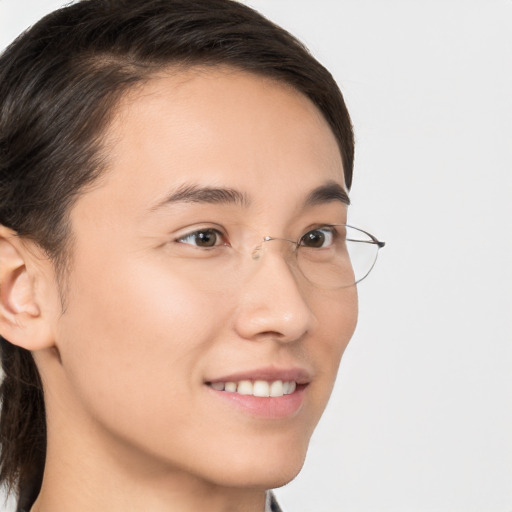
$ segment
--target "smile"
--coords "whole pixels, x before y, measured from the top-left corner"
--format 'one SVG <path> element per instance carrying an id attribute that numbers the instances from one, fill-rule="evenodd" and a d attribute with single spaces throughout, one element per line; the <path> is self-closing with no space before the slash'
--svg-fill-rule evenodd
<path id="1" fill-rule="evenodd" d="M 215 382 L 207 384 L 212 388 L 218 391 L 223 391 L 229 393 L 235 393 L 241 395 L 248 395 L 258 397 L 280 397 L 294 393 L 296 389 L 297 385 L 296 381 L 288 381 L 276 380 L 272 381 L 258 380 L 253 381 L 249 380 L 239 380 L 241 381 Z"/>

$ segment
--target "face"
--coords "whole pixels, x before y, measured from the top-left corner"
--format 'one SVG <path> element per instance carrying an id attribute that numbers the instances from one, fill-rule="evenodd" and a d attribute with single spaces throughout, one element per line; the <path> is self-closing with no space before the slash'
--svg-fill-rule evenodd
<path id="1" fill-rule="evenodd" d="M 311 434 L 328 401 L 342 354 L 355 328 L 357 312 L 356 287 L 328 290 L 310 285 L 285 259 L 281 241 L 266 242 L 257 258 L 250 253 L 267 236 L 297 240 L 315 226 L 344 223 L 347 209 L 337 194 L 317 194 L 319 201 L 306 201 L 313 191 L 344 187 L 343 168 L 335 138 L 316 107 L 301 94 L 282 84 L 234 70 L 209 68 L 158 77 L 124 99 L 105 139 L 109 168 L 95 188 L 83 194 L 70 212 L 74 238 L 73 257 L 68 286 L 67 309 L 56 321 L 56 345 L 60 358 L 60 392 L 69 418 L 80 418 L 78 429 L 86 430 L 120 457 L 221 485 L 272 488 L 291 480 L 301 468 Z"/>

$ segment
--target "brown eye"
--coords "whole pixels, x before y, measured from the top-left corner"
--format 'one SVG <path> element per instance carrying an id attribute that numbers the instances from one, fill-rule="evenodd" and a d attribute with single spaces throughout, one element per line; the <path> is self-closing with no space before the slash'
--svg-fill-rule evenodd
<path id="1" fill-rule="evenodd" d="M 312 230 L 303 235 L 300 241 L 300 245 L 311 248 L 323 248 L 332 245 L 333 240 L 334 236 L 331 228 L 323 228 L 319 229 Z"/>
<path id="2" fill-rule="evenodd" d="M 187 244 L 192 245 L 203 248 L 208 248 L 223 244 L 222 243 L 222 234 L 218 230 L 212 229 L 204 229 L 195 231 L 178 239 L 178 242 Z"/>

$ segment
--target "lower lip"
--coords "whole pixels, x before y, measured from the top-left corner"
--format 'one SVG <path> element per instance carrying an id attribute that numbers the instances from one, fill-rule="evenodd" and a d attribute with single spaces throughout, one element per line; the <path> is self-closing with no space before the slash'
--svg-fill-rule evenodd
<path id="1" fill-rule="evenodd" d="M 299 385 L 293 393 L 279 397 L 257 397 L 250 395 L 242 395 L 235 392 L 218 391 L 208 386 L 208 388 L 214 395 L 237 409 L 256 417 L 270 419 L 281 419 L 295 416 L 301 410 L 304 400 L 305 390 L 308 385 Z"/>

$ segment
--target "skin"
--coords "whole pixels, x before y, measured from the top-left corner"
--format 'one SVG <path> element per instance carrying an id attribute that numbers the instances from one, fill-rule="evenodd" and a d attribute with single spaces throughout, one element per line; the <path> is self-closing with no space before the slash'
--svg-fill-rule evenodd
<path id="1" fill-rule="evenodd" d="M 343 352 L 356 327 L 357 295 L 355 286 L 331 291 L 312 286 L 289 268 L 278 249 L 279 242 L 270 242 L 259 260 L 245 259 L 237 274 L 203 270 L 212 262 L 195 258 L 196 248 L 176 240 L 199 227 L 214 226 L 225 231 L 225 242 L 255 247 L 264 235 L 297 239 L 314 223 L 344 223 L 347 206 L 335 200 L 304 208 L 303 201 L 314 188 L 333 181 L 344 188 L 343 169 L 337 143 L 326 121 L 309 99 L 283 84 L 232 69 L 207 68 L 160 75 L 124 97 L 104 140 L 108 169 L 96 186 L 79 197 L 70 214 L 74 241 L 71 268 L 67 282 L 65 311 L 61 311 L 58 287 L 51 263 L 7 230 L 0 232 L 5 272 L 2 329 L 8 340 L 32 350 L 44 382 L 48 427 L 48 452 L 44 483 L 33 512 L 138 511 L 263 511 L 264 491 L 284 484 L 296 476 L 304 461 L 309 439 L 328 401 Z M 212 395 L 204 381 L 260 367 L 287 368 L 291 366 L 303 368 L 311 375 L 300 410 L 289 417 L 277 419 L 258 418 Z M 154 206 L 183 184 L 237 189 L 249 203 L 174 202 L 155 210 Z"/>

